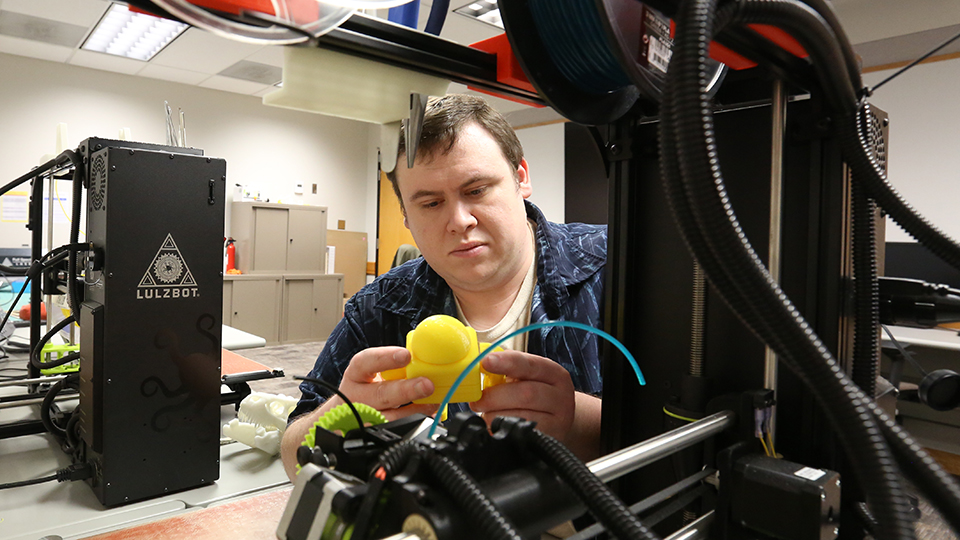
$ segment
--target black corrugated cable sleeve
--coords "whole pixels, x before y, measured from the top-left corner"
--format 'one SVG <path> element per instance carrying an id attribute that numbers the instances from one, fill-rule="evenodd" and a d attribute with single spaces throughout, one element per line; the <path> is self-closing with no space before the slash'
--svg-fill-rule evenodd
<path id="1" fill-rule="evenodd" d="M 880 424 L 886 438 L 891 444 L 897 460 L 914 482 L 930 496 L 932 502 L 956 530 L 960 530 L 960 490 L 954 480 L 901 429 L 891 421 L 870 400 L 866 405 L 883 420 Z M 679 175 L 678 164 L 674 157 L 672 127 L 665 117 L 661 125 L 661 157 L 665 184 L 675 216 L 683 231 L 683 222 L 694 223 L 687 202 L 683 198 L 684 194 L 681 188 L 672 189 L 676 184 L 670 181 L 671 175 Z M 703 248 L 699 231 L 685 231 L 685 240 L 702 265 L 706 266 L 715 261 L 713 254 Z M 730 290 L 722 284 L 728 280 L 721 270 L 711 273 L 710 278 L 715 287 L 722 290 Z M 739 316 L 754 333 L 766 326 L 761 318 L 755 325 Z M 740 314 L 745 307 L 733 298 L 729 296 L 726 301 L 734 307 L 734 312 Z M 681 60 L 675 57 L 671 62 L 674 68 L 671 72 L 684 71 L 679 68 Z M 766 334 L 767 343 L 773 346 L 773 342 L 779 341 L 776 335 Z M 797 372 L 797 367 L 791 365 L 790 358 L 782 357 L 786 364 Z M 797 374 L 810 387 L 810 380 L 801 372 Z M 661 112 L 666 117 L 672 107 L 662 107 Z M 665 93 L 665 105 L 669 104 L 670 93 Z M 668 71 L 668 79 L 673 75 Z"/>
<path id="2" fill-rule="evenodd" d="M 558 474 L 599 522 L 605 526 L 616 538 L 623 540 L 657 540 L 657 536 L 644 526 L 637 516 L 598 478 L 589 470 L 587 466 L 566 447 L 554 438 L 536 430 L 530 430 L 526 439 L 532 443 L 533 451 Z"/>
<path id="3" fill-rule="evenodd" d="M 678 31 L 674 46 L 674 59 L 688 57 L 699 69 L 686 77 L 694 79 L 683 85 L 683 69 L 675 80 L 676 112 L 680 125 L 675 127 L 678 159 L 696 223 L 714 257 L 728 263 L 727 278 L 741 286 L 720 293 L 728 300 L 739 295 L 752 309 L 740 315 L 754 318 L 756 328 L 773 328 L 785 341 L 777 352 L 781 357 L 807 360 L 796 364 L 812 383 L 812 389 L 824 405 L 848 455 L 861 457 L 854 464 L 857 474 L 871 494 L 873 505 L 884 514 L 884 538 L 913 538 L 912 524 L 906 517 L 907 504 L 899 488 L 899 475 L 874 419 L 863 407 L 864 397 L 844 376 L 825 348 L 769 276 L 740 229 L 725 194 L 713 140 L 712 103 L 700 93 L 705 66 L 701 66 L 712 36 L 713 1 L 685 3 L 682 19 L 695 26 L 695 33 L 689 29 Z M 824 26 L 823 19 L 807 8 L 788 2 L 761 2 L 765 9 L 781 10 L 799 18 L 813 16 L 818 26 Z M 844 91 L 834 91 L 834 100 L 844 95 Z M 846 72 L 841 67 L 839 77 L 846 78 Z M 826 55 L 836 60 L 842 57 L 838 54 Z M 820 72 L 838 71 L 821 67 Z M 815 57 L 820 51 L 810 51 Z"/>
<path id="4" fill-rule="evenodd" d="M 765 24 L 775 26 L 789 33 L 809 54 L 813 62 L 812 66 L 819 79 L 827 102 L 837 111 L 848 111 L 856 103 L 857 97 L 842 53 L 837 45 L 837 37 L 822 16 L 806 4 L 792 0 L 749 0 L 733 2 L 725 5 L 717 14 L 717 29 L 723 29 L 730 25 L 753 24 Z"/>
<path id="5" fill-rule="evenodd" d="M 869 405 L 871 411 L 878 419 L 885 436 L 891 447 L 899 465 L 907 476 L 951 526 L 955 533 L 960 534 L 960 486 L 955 477 L 945 470 L 902 428 L 872 401 Z"/>
<path id="6" fill-rule="evenodd" d="M 440 483 L 444 490 L 448 492 L 459 507 L 468 517 L 471 523 L 479 527 L 481 538 L 499 539 L 522 540 L 520 533 L 508 518 L 500 512 L 490 499 L 484 494 L 475 480 L 457 464 L 448 458 L 436 452 L 429 451 L 422 454 L 426 465 Z"/>
<path id="7" fill-rule="evenodd" d="M 59 332 L 75 321 L 75 315 L 70 315 L 57 323 L 42 337 L 33 349 L 30 358 L 30 363 L 38 369 L 46 369 L 59 366 L 75 360 L 79 358 L 79 354 L 68 360 L 66 358 L 74 355 L 68 355 L 58 360 L 49 362 L 42 362 L 41 358 L 43 346 L 54 336 Z"/>
<path id="8" fill-rule="evenodd" d="M 55 397 L 65 388 L 69 388 L 78 389 L 79 378 L 79 374 L 73 373 L 55 383 L 47 392 L 41 404 L 40 411 L 41 421 L 44 426 L 58 441 L 62 446 L 66 439 L 66 430 L 53 422 L 50 412 L 54 402 Z"/>
<path id="9" fill-rule="evenodd" d="M 867 123 L 870 117 L 870 105 L 864 102 L 859 108 L 841 117 L 841 142 L 845 159 L 854 172 L 856 181 L 863 182 L 868 194 L 908 233 L 937 256 L 955 268 L 960 269 L 960 245 L 916 212 L 887 181 L 886 175 L 881 166 L 868 154 L 869 143 Z"/>
<path id="10" fill-rule="evenodd" d="M 414 440 L 406 440 L 390 447 L 380 455 L 378 461 L 379 465 L 383 467 L 388 478 L 400 473 L 405 466 L 411 456 L 418 452 L 421 448 L 418 442 Z"/>
<path id="11" fill-rule="evenodd" d="M 828 4 L 826 0 L 804 0 L 804 3 L 808 5 L 812 8 L 822 17 L 834 34 L 838 42 L 841 53 L 852 84 L 854 88 L 860 90 L 863 86 L 860 71 L 860 65 L 857 59 L 852 46 L 845 31 L 832 7 Z"/>
<path id="12" fill-rule="evenodd" d="M 73 183 L 72 220 L 70 232 L 70 245 L 77 245 L 79 238 L 79 229 L 82 206 L 81 202 L 84 176 L 83 171 L 83 164 L 78 155 L 74 152 L 68 150 L 63 153 L 67 155 L 74 165 Z M 78 252 L 75 248 L 69 251 L 68 270 L 68 299 L 72 314 L 79 321 L 80 313 L 78 285 L 77 280 L 78 275 L 77 260 Z"/>
<path id="13" fill-rule="evenodd" d="M 852 218 L 853 274 L 855 322 L 853 361 L 851 378 L 863 391 L 869 397 L 875 397 L 879 346 L 879 288 L 877 275 L 876 250 L 875 204 L 867 196 L 862 186 L 855 178 L 852 187 Z"/>

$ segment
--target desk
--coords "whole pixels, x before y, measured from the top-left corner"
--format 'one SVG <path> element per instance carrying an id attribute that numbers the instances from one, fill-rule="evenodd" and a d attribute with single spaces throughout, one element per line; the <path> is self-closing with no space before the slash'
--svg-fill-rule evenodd
<path id="1" fill-rule="evenodd" d="M 47 535 L 56 535 L 66 540 L 77 539 L 193 511 L 229 501 L 286 488 L 289 483 L 279 459 L 238 443 L 231 443 L 220 447 L 220 479 L 215 483 L 153 499 L 113 508 L 104 508 L 84 482 L 59 483 L 53 482 L 0 491 L 0 537 L 9 540 L 36 540 Z M 0 445 L 0 482 L 11 482 L 50 475 L 59 468 L 70 465 L 69 459 L 55 444 L 49 434 L 24 436 L 5 440 Z M 232 418 L 232 408 L 224 407 L 224 418 Z"/>
<path id="2" fill-rule="evenodd" d="M 960 409 L 949 411 L 936 411 L 922 404 L 901 400 L 898 403 L 898 415 L 902 425 L 906 429 L 948 470 L 954 474 L 960 474 Z M 910 352 L 925 371 L 929 372 L 939 369 L 948 369 L 960 372 L 960 337 L 954 329 L 922 329 L 906 327 L 888 326 L 889 329 L 898 342 Z M 921 377 L 908 362 L 903 377 L 904 382 L 919 384 Z M 881 370 L 884 374 L 889 373 L 889 362 L 884 357 Z M 882 337 L 884 346 L 893 346 L 885 332 Z"/>
<path id="3" fill-rule="evenodd" d="M 221 345 L 224 349 L 231 350 L 237 350 L 261 347 L 266 346 L 266 339 L 262 337 L 222 324 L 222 332 Z"/>

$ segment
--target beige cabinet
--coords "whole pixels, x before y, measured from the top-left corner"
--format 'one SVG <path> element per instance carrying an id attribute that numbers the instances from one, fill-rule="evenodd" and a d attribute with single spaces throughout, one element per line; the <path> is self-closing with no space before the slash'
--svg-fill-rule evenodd
<path id="1" fill-rule="evenodd" d="M 326 242 L 327 207 L 291 205 L 255 202 L 234 202 L 231 208 L 231 232 L 237 246 L 237 266 L 243 273 L 323 272 L 324 257 Z"/>
<path id="2" fill-rule="evenodd" d="M 224 278 L 223 311 L 223 323 L 227 325 L 264 338 L 269 346 L 280 342 L 281 305 L 283 280 L 281 275 L 231 275 Z"/>
<path id="3" fill-rule="evenodd" d="M 257 274 L 229 275 L 224 277 L 223 314 L 224 324 L 264 338 L 268 345 L 326 340 L 329 335 L 342 316 L 343 274 L 302 274 Z"/>
<path id="4" fill-rule="evenodd" d="M 281 340 L 285 343 L 292 343 L 325 340 L 342 316 L 343 274 L 309 275 L 285 274 L 283 286 L 283 322 L 281 332 Z"/>

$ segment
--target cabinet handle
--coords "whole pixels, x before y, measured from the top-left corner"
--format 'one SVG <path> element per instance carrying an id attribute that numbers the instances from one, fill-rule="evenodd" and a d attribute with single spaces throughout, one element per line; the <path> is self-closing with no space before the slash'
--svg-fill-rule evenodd
<path id="1" fill-rule="evenodd" d="M 239 313 L 235 311 L 234 314 L 234 316 L 237 316 L 238 314 Z"/>
<path id="2" fill-rule="evenodd" d="M 288 242 L 293 243 L 294 239 L 292 238 L 288 240 L 290 241 Z"/>

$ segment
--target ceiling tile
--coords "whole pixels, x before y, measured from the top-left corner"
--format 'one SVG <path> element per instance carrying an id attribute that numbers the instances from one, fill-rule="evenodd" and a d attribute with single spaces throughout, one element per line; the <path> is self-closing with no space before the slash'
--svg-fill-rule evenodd
<path id="1" fill-rule="evenodd" d="M 149 78 L 160 79 L 166 81 L 192 85 L 196 85 L 210 77 L 210 75 L 171 67 L 148 64 L 137 74 Z"/>
<path id="2" fill-rule="evenodd" d="M 282 77 L 282 69 L 279 67 L 251 61 L 249 60 L 242 60 L 221 71 L 218 75 L 269 85 L 273 85 L 281 81 Z"/>
<path id="3" fill-rule="evenodd" d="M 283 67 L 283 46 L 270 45 L 272 46 L 263 46 L 262 48 L 246 58 L 246 60 L 279 67 Z"/>
<path id="4" fill-rule="evenodd" d="M 143 62 L 113 55 L 82 50 L 77 50 L 73 57 L 69 60 L 69 64 L 90 68 L 103 70 L 127 74 L 135 74 L 144 68 L 147 64 Z"/>
<path id="5" fill-rule="evenodd" d="M 66 62 L 75 51 L 71 48 L 5 36 L 0 35 L 0 52 L 15 55 L 28 57 L 57 62 Z"/>
<path id="6" fill-rule="evenodd" d="M 261 91 L 272 86 L 216 75 L 214 75 L 198 85 L 202 87 L 236 93 L 251 95 Z"/>
<path id="7" fill-rule="evenodd" d="M 262 46 L 243 43 L 219 37 L 196 28 L 190 28 L 151 60 L 151 64 L 175 67 L 210 74 L 215 74 L 258 51 Z"/>
<path id="8" fill-rule="evenodd" d="M 0 9 L 0 34 L 13 37 L 68 47 L 77 47 L 87 32 L 87 27 L 47 19 Z"/>
<path id="9" fill-rule="evenodd" d="M 100 18 L 109 6 L 111 2 L 103 0 L 4 0 L 0 3 L 3 10 L 81 26 L 88 28 L 92 27 Z"/>

